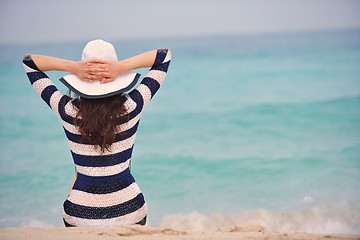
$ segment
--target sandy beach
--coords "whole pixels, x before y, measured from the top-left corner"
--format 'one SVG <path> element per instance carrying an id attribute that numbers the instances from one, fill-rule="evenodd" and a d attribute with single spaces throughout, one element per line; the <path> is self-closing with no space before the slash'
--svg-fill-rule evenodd
<path id="1" fill-rule="evenodd" d="M 98 240 L 119 239 L 140 240 L 178 240 L 182 239 L 187 240 L 217 239 L 232 240 L 256 240 L 265 239 L 270 240 L 281 239 L 308 240 L 333 239 L 360 240 L 360 236 L 350 235 L 325 234 L 295 233 L 288 233 L 270 232 L 260 225 L 248 224 L 225 227 L 219 229 L 215 231 L 185 231 L 174 229 L 143 226 L 131 226 L 104 228 L 67 228 L 63 227 L 53 228 L 42 228 L 24 227 L 4 228 L 0 229 L 0 240 L 20 240 L 24 239 L 31 240 L 61 240 L 65 239 L 70 240 Z"/>

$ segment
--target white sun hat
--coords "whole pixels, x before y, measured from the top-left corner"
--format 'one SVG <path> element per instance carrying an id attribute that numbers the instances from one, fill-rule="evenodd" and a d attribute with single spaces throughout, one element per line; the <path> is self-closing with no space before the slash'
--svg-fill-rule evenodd
<path id="1" fill-rule="evenodd" d="M 73 92 L 81 97 L 94 99 L 107 97 L 126 92 L 133 88 L 136 84 L 141 74 L 130 71 L 124 73 L 117 76 L 113 81 L 106 83 L 100 83 L 100 81 L 92 81 L 92 82 L 81 80 L 77 75 L 73 74 L 66 75 L 59 80 L 65 85 Z M 88 42 L 83 50 L 82 55 L 82 60 L 93 60 L 97 59 L 106 60 L 113 60 L 118 61 L 115 49 L 113 45 L 103 40 L 98 39 Z"/>

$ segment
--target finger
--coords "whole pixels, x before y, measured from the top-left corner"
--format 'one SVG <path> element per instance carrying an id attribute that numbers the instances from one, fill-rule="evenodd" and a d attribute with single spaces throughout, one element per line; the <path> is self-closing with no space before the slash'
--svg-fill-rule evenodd
<path id="1" fill-rule="evenodd" d="M 107 64 L 101 63 L 96 63 L 90 62 L 92 63 L 86 63 L 85 65 L 85 69 L 108 69 L 109 66 Z"/>
<path id="2" fill-rule="evenodd" d="M 82 78 L 80 79 L 86 82 L 93 82 L 93 80 L 92 79 L 87 77 L 86 75 L 84 78 Z"/>
<path id="3" fill-rule="evenodd" d="M 108 78 L 109 76 L 110 75 L 106 72 L 90 72 L 92 73 L 88 73 L 88 75 L 92 76 L 92 79 L 96 78 L 97 79 Z"/>
<path id="4" fill-rule="evenodd" d="M 102 69 L 107 69 L 108 68 L 108 64 L 102 64 L 104 63 L 98 65 L 98 67 Z"/>
<path id="5" fill-rule="evenodd" d="M 101 77 L 94 75 L 89 74 L 89 75 L 86 76 L 86 79 L 89 81 L 94 81 L 100 79 Z"/>
<path id="6" fill-rule="evenodd" d="M 113 81 L 113 79 L 109 77 L 105 77 L 101 79 L 100 82 L 102 84 L 107 83 Z"/>
<path id="7" fill-rule="evenodd" d="M 108 82 L 107 78 L 102 78 L 101 80 L 100 78 L 100 83 L 103 84 L 107 83 Z"/>
<path id="8" fill-rule="evenodd" d="M 95 68 L 107 68 L 108 66 L 108 64 L 102 63 L 88 63 L 87 62 L 86 67 Z"/>
<path id="9" fill-rule="evenodd" d="M 85 61 L 86 64 L 91 64 L 89 65 L 94 64 L 108 64 L 109 62 L 108 60 L 96 59 L 93 59 Z"/>
<path id="10" fill-rule="evenodd" d="M 87 75 L 84 80 L 88 82 L 90 82 L 94 81 L 93 77 L 91 75 Z"/>
<path id="11" fill-rule="evenodd" d="M 92 67 L 97 71 L 104 71 L 102 70 L 108 69 L 108 65 L 104 64 L 100 64 L 98 63 L 93 66 Z"/>
<path id="12" fill-rule="evenodd" d="M 97 66 L 95 67 L 88 67 L 84 69 L 84 72 L 91 74 L 104 73 L 106 73 L 108 71 L 106 67 Z"/>

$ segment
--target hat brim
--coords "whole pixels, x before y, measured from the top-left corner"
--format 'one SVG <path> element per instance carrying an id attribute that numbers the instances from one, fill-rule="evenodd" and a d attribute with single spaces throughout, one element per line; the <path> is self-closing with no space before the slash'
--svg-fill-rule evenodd
<path id="1" fill-rule="evenodd" d="M 59 80 L 66 86 L 73 92 L 79 96 L 86 98 L 92 99 L 109 97 L 118 94 L 126 92 L 130 90 L 135 86 L 137 82 L 140 77 L 140 73 L 131 72 L 127 72 L 117 76 L 116 79 L 110 82 L 101 84 L 100 81 L 94 81 L 90 82 L 88 81 L 84 81 L 79 78 L 75 74 L 71 74 L 67 75 Z"/>

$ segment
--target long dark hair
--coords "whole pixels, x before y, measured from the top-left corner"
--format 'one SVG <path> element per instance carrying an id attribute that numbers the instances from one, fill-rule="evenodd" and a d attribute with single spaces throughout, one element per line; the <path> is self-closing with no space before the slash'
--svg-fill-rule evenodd
<path id="1" fill-rule="evenodd" d="M 115 141 L 116 133 L 119 132 L 118 125 L 125 122 L 128 119 L 127 110 L 124 104 L 126 99 L 121 93 L 113 96 L 104 98 L 94 99 L 90 99 L 79 97 L 76 101 L 76 105 L 78 105 L 79 110 L 75 118 L 75 124 L 78 128 L 83 140 L 97 147 L 103 152 L 110 149 L 111 144 Z"/>

